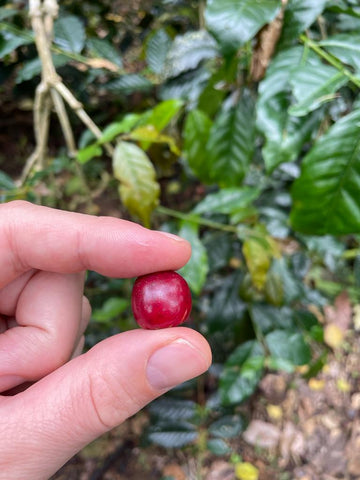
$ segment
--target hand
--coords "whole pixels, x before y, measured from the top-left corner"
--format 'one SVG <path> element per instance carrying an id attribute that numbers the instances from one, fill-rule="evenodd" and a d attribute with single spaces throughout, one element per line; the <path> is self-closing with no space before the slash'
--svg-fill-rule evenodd
<path id="1" fill-rule="evenodd" d="M 190 255 L 190 248 L 187 242 L 175 236 L 146 229 L 134 223 L 107 217 L 97 217 L 61 211 L 22 202 L 12 202 L 0 205 L 0 393 L 0 462 L 0 480 L 20 479 L 33 480 L 47 479 L 78 451 L 101 434 L 118 425 L 151 401 L 174 386 L 202 373 L 208 368 L 211 358 L 209 346 L 202 336 L 191 329 L 181 327 L 156 331 L 134 330 L 107 338 L 82 356 L 83 336 L 90 314 L 90 305 L 83 295 L 84 270 L 90 269 L 110 277 L 132 277 L 159 270 L 176 270 L 185 264 Z M 6 391 L 30 381 L 30 387 L 10 396 Z"/>

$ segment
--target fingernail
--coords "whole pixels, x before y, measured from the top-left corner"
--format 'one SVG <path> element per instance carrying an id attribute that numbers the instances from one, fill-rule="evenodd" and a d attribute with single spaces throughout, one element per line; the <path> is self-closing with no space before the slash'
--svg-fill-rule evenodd
<path id="1" fill-rule="evenodd" d="M 185 240 L 181 237 L 177 235 L 172 234 L 172 233 L 161 231 L 158 230 L 157 232 L 173 240 L 180 242 L 184 242 Z"/>
<path id="2" fill-rule="evenodd" d="M 25 382 L 25 380 L 23 377 L 16 375 L 3 375 L 5 376 L 0 376 L 0 392 L 3 392 L 19 385 Z"/>
<path id="3" fill-rule="evenodd" d="M 199 350 L 186 340 L 179 339 L 165 346 L 156 351 L 149 359 L 147 367 L 147 377 L 150 384 L 153 388 L 160 391 L 169 389 L 201 374 L 209 368 L 208 362 Z"/>

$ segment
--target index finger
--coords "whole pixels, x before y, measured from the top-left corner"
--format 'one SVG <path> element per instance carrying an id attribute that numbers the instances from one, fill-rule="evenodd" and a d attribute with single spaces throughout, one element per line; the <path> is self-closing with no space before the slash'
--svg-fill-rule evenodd
<path id="1" fill-rule="evenodd" d="M 20 274 L 32 268 L 59 273 L 73 273 L 88 269 L 110 277 L 130 277 L 161 270 L 177 270 L 187 262 L 191 253 L 191 248 L 188 242 L 176 236 L 166 233 L 147 229 L 135 223 L 111 217 L 100 217 L 64 211 L 36 205 L 22 201 L 15 201 L 0 205 L 0 288 L 14 279 Z"/>

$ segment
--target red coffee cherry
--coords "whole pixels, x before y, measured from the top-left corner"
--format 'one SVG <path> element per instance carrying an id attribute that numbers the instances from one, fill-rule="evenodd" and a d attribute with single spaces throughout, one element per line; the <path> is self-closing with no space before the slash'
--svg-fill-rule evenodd
<path id="1" fill-rule="evenodd" d="M 187 283 L 183 277 L 174 271 L 165 271 L 145 275 L 138 277 L 134 284 L 131 301 L 134 317 L 139 326 L 145 329 L 158 329 L 176 326 L 186 321 L 190 314 L 192 306 L 191 293 Z"/>

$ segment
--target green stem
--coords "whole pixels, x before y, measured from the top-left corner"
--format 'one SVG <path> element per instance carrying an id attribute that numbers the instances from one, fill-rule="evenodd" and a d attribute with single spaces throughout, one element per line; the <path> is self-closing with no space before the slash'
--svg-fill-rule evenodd
<path id="1" fill-rule="evenodd" d="M 237 233 L 237 227 L 231 225 L 227 225 L 209 220 L 203 218 L 195 214 L 189 214 L 183 213 L 163 206 L 159 206 L 155 209 L 157 213 L 165 215 L 189 222 L 195 223 L 199 225 L 208 227 L 214 229 L 233 233 Z"/>
<path id="2" fill-rule="evenodd" d="M 338 59 L 321 48 L 317 43 L 313 41 L 304 34 L 300 36 L 300 40 L 331 65 L 341 72 L 345 76 L 355 85 L 360 89 L 360 80 L 355 76 L 347 69 L 343 65 Z"/>

